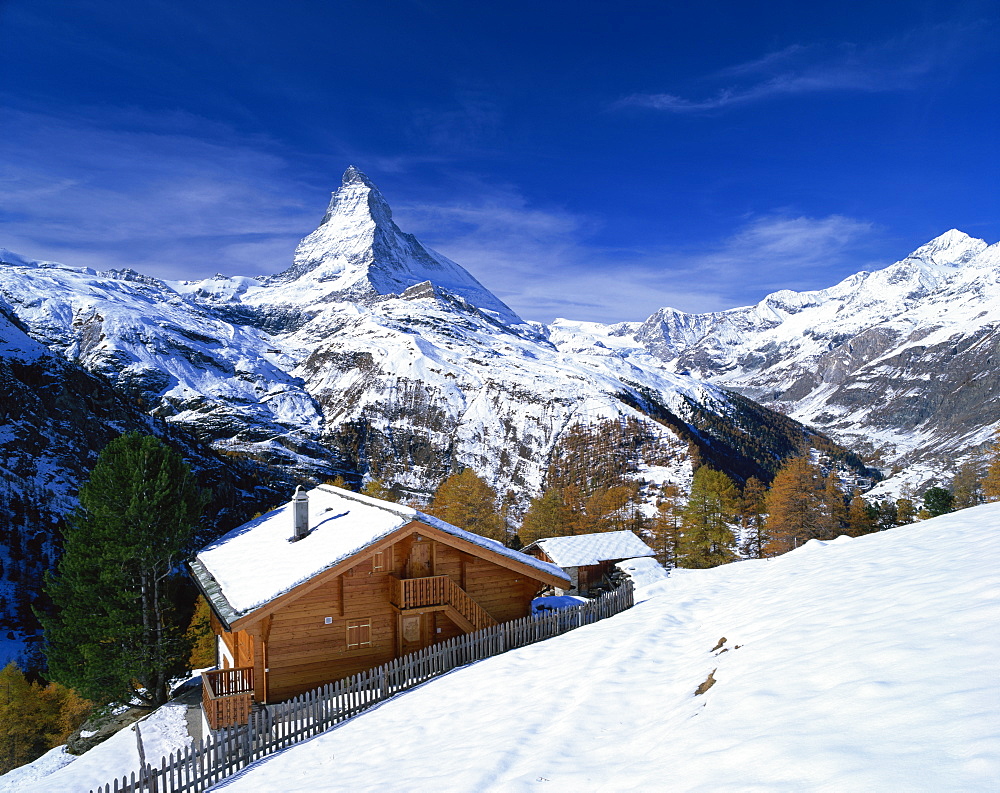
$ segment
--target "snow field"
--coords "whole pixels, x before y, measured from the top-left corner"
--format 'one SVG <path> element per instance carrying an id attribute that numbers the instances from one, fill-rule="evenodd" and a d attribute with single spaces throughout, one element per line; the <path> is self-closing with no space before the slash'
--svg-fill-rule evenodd
<path id="1" fill-rule="evenodd" d="M 311 741 L 263 762 L 217 787 L 229 791 L 445 790 L 466 791 L 580 790 L 955 791 L 992 790 L 1000 776 L 1000 681 L 996 672 L 996 625 L 1000 624 L 1000 568 L 993 547 L 1000 524 L 1000 504 L 991 504 L 875 535 L 808 545 L 779 559 L 739 563 L 705 571 L 678 571 L 668 580 L 642 589 L 634 609 L 592 626 L 445 675 Z M 699 697 L 693 692 L 714 671 L 715 684 Z"/>
<path id="2" fill-rule="evenodd" d="M 123 729 L 104 742 L 78 757 L 67 754 L 64 747 L 54 748 L 32 763 L 13 770 L 0 777 L 0 790 L 4 793 L 88 793 L 93 789 L 139 770 L 140 764 L 135 730 L 131 726 Z M 155 711 L 139 723 L 146 761 L 158 765 L 161 758 L 186 747 L 190 742 L 185 719 L 186 705 L 172 701 Z"/>

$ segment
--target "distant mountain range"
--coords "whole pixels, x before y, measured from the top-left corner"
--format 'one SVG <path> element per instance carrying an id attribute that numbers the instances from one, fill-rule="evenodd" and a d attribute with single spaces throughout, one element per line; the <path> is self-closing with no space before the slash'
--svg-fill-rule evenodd
<path id="1" fill-rule="evenodd" d="M 808 292 L 776 291 L 755 305 L 707 314 L 689 314 L 665 307 L 644 322 L 609 326 L 568 326 L 563 329 L 564 344 L 578 347 L 589 339 L 611 343 L 626 353 L 653 354 L 671 369 L 735 390 L 830 435 L 841 443 L 875 460 L 889 478 L 877 492 L 898 495 L 908 488 L 918 493 L 931 484 L 947 484 L 956 465 L 989 441 L 1000 420 L 1000 244 L 991 245 L 952 229 L 882 270 L 857 273 L 828 289 Z"/>

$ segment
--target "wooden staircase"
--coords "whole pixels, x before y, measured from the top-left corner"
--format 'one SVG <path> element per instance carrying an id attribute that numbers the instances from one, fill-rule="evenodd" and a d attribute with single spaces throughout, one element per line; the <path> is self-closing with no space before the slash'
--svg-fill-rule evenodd
<path id="1" fill-rule="evenodd" d="M 499 623 L 456 583 L 447 575 L 406 579 L 392 576 L 392 604 L 402 611 L 417 610 L 443 610 L 447 616 L 467 633 L 495 626 Z"/>

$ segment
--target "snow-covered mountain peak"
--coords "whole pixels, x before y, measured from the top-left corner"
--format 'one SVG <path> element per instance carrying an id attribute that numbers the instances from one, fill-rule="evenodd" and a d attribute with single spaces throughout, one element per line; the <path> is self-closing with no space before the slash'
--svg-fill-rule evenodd
<path id="1" fill-rule="evenodd" d="M 321 226 L 331 222 L 345 222 L 350 225 L 362 223 L 392 224 L 392 214 L 391 209 L 381 193 L 366 175 L 352 165 L 343 174 L 341 187 L 332 194 L 330 203 L 322 221 Z"/>
<path id="2" fill-rule="evenodd" d="M 916 259 L 942 266 L 959 266 L 969 261 L 986 248 L 987 244 L 984 240 L 972 237 L 956 229 L 952 229 L 931 240 L 911 253 L 904 261 Z"/>
<path id="3" fill-rule="evenodd" d="M 366 302 L 400 295 L 411 287 L 427 282 L 462 299 L 506 325 L 520 325 L 524 321 L 458 264 L 422 245 L 412 234 L 405 233 L 393 222 L 391 209 L 379 190 L 361 171 L 352 166 L 345 172 L 340 188 L 333 193 L 327 212 L 318 228 L 302 240 L 296 250 L 293 267 L 262 282 L 269 287 L 291 288 L 285 300 L 272 290 L 268 297 L 299 305 L 345 299 Z"/>

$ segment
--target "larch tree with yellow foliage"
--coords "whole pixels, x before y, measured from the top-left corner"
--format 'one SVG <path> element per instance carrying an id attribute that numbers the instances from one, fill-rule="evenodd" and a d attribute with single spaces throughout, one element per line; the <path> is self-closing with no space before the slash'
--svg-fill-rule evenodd
<path id="1" fill-rule="evenodd" d="M 460 472 L 453 474 L 443 481 L 436 491 L 427 512 L 459 528 L 479 534 L 506 544 L 508 540 L 508 535 L 505 522 L 497 507 L 498 497 L 496 491 L 469 467 Z"/>

